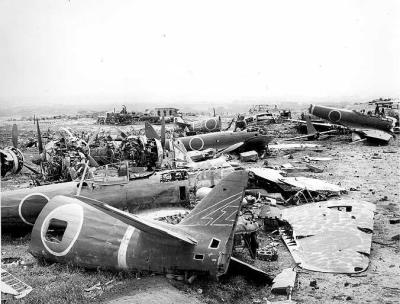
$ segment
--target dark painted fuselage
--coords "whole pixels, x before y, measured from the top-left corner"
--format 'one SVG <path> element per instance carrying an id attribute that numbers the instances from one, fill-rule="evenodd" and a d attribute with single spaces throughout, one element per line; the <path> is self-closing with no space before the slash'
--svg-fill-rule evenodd
<path id="1" fill-rule="evenodd" d="M 215 185 L 224 177 L 233 171 L 232 167 L 209 170 L 186 170 L 182 169 L 159 171 L 150 176 L 145 178 L 129 180 L 123 177 L 118 177 L 99 180 L 88 180 L 84 181 L 80 195 L 89 198 L 103 201 L 110 205 L 119 209 L 126 210 L 133 213 L 138 210 L 178 204 L 189 203 L 189 189 L 196 187 L 211 187 Z M 34 224 L 40 212 L 50 199 L 57 195 L 76 195 L 79 186 L 79 182 L 73 181 L 74 182 L 61 183 L 1 192 L 1 226 L 3 231 L 23 229 L 30 229 Z"/>
<path id="2" fill-rule="evenodd" d="M 314 105 L 310 105 L 309 112 L 314 115 L 327 120 L 335 124 L 340 124 L 350 128 L 367 128 L 391 132 L 393 127 L 392 121 L 383 119 L 378 117 L 371 116 L 354 111 L 323 106 Z"/>
<path id="3" fill-rule="evenodd" d="M 158 172 L 147 178 L 130 180 L 122 178 L 111 178 L 107 181 L 84 181 L 80 195 L 94 199 L 105 201 L 110 205 L 114 207 L 132 212 L 136 210 L 165 205 L 187 203 L 189 200 L 189 178 L 186 170 L 178 170 L 186 177 L 181 180 L 171 180 L 171 171 L 164 171 Z M 76 195 L 79 186 L 79 182 L 69 182 L 36 187 L 1 192 L 1 224 L 3 231 L 11 228 L 16 229 L 32 227 L 38 215 L 43 208 L 51 198 L 57 195 Z"/>
<path id="4" fill-rule="evenodd" d="M 248 132 L 244 131 L 240 132 L 233 132 L 228 131 L 224 132 L 217 132 L 177 138 L 182 142 L 185 147 L 187 151 L 199 151 L 204 150 L 209 148 L 213 148 L 218 150 L 222 150 L 227 148 L 237 143 L 244 142 L 244 148 L 255 149 L 262 149 L 272 140 L 271 136 L 261 134 L 258 132 Z M 169 146 L 167 138 L 167 147 Z"/>
<path id="5" fill-rule="evenodd" d="M 110 209 L 107 205 L 82 197 L 56 196 L 44 207 L 35 223 L 32 232 L 29 250 L 35 257 L 62 263 L 69 263 L 91 268 L 104 268 L 120 270 L 143 270 L 162 273 L 183 271 L 207 273 L 216 277 L 225 273 L 228 268 L 233 245 L 233 236 L 241 203 L 243 199 L 244 190 L 247 185 L 247 172 L 239 171 L 231 174 L 219 183 L 207 197 L 203 199 L 181 223 L 174 225 L 148 220 L 116 210 Z"/>

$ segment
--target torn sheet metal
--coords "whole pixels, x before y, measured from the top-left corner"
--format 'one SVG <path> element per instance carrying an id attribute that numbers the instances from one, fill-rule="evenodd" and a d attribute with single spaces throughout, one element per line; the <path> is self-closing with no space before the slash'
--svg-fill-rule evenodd
<path id="1" fill-rule="evenodd" d="M 331 200 L 324 202 L 309 204 L 282 210 L 282 219 L 287 221 L 292 228 L 292 231 L 286 230 L 282 236 L 296 263 L 302 268 L 314 271 L 340 273 L 356 273 L 364 271 L 368 268 L 372 237 L 374 211 L 376 207 L 373 203 L 361 201 Z"/>
<path id="2" fill-rule="evenodd" d="M 255 150 L 251 151 L 240 153 L 240 160 L 244 162 L 258 161 L 258 154 Z"/>
<path id="3" fill-rule="evenodd" d="M 253 173 L 257 176 L 272 182 L 279 183 L 280 181 L 283 177 L 283 175 L 282 175 L 284 172 L 280 170 L 278 170 L 267 168 L 250 168 L 249 171 Z"/>
<path id="4" fill-rule="evenodd" d="M 287 268 L 282 270 L 282 272 L 277 275 L 273 280 L 273 284 L 271 288 L 271 292 L 282 293 L 280 292 L 286 293 L 287 289 L 290 288 L 294 288 L 297 272 L 295 271 L 291 268 Z"/>
<path id="5" fill-rule="evenodd" d="M 14 296 L 14 298 L 19 299 L 24 297 L 29 294 L 32 290 L 32 287 L 26 284 L 11 274 L 7 271 L 3 269 L 0 269 L 1 271 L 1 277 L 0 288 L 2 293 L 10 294 Z"/>
<path id="6" fill-rule="evenodd" d="M 347 191 L 344 188 L 318 179 L 309 178 L 305 177 L 285 177 L 282 175 L 283 171 L 276 170 L 267 168 L 252 168 L 248 170 L 253 173 L 258 177 L 275 184 L 280 188 L 281 188 L 283 192 L 288 191 L 293 191 L 306 190 L 316 192 L 327 192 L 331 195 L 339 195 Z"/>
<path id="7" fill-rule="evenodd" d="M 330 157 L 315 157 L 305 156 L 303 157 L 304 161 L 308 162 L 313 161 L 330 161 L 334 159 Z"/>
<path id="8" fill-rule="evenodd" d="M 286 177 L 281 179 L 281 181 L 292 186 L 303 189 L 306 189 L 310 191 L 325 191 L 332 192 L 338 195 L 339 195 L 343 192 L 346 192 L 346 189 L 337 185 L 332 184 L 321 180 L 305 177 Z"/>
<path id="9" fill-rule="evenodd" d="M 323 171 L 323 169 L 307 164 L 303 164 L 295 165 L 295 166 L 290 163 L 287 163 L 280 166 L 280 169 L 288 173 L 308 172 L 318 173 L 322 173 Z"/>

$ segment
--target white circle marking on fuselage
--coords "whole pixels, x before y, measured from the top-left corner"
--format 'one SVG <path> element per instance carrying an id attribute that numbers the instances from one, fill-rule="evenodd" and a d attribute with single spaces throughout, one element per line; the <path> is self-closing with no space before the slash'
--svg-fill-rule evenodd
<path id="1" fill-rule="evenodd" d="M 192 138 L 191 138 L 189 142 L 189 146 L 192 150 L 197 151 L 198 151 L 202 150 L 204 146 L 204 142 L 202 138 L 197 136 L 196 136 Z M 194 141 L 195 139 L 199 139 L 201 142 L 201 147 L 198 149 L 193 148 L 192 143 L 193 139 Z"/>

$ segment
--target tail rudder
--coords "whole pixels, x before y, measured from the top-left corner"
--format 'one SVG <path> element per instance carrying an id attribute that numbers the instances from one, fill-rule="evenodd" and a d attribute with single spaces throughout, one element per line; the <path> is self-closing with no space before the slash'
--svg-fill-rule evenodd
<path id="1" fill-rule="evenodd" d="M 155 130 L 153 126 L 148 122 L 146 120 L 145 125 L 145 134 L 148 139 L 156 139 L 160 140 L 161 138 Z"/>
<path id="2" fill-rule="evenodd" d="M 316 135 L 314 134 L 318 133 L 311 121 L 311 120 L 309 115 L 305 115 L 306 117 L 305 116 L 307 128 L 307 134 L 310 135 Z"/>
<path id="3" fill-rule="evenodd" d="M 210 252 L 218 252 L 218 259 L 216 267 L 212 272 L 218 277 L 226 273 L 229 267 L 233 246 L 234 236 L 236 225 L 244 194 L 248 181 L 248 171 L 236 171 L 225 177 L 192 211 L 188 216 L 177 225 L 196 235 L 202 236 L 200 246 L 206 246 Z"/>
<path id="4" fill-rule="evenodd" d="M 190 226 L 201 226 L 201 227 L 219 230 L 219 228 L 225 227 L 223 230 L 229 234 L 228 229 L 224 229 L 228 226 L 234 228 L 241 204 L 243 199 L 245 188 L 247 187 L 248 177 L 248 172 L 243 170 L 233 172 L 220 181 L 220 183 L 212 189 L 212 190 L 192 211 L 179 225 Z"/>

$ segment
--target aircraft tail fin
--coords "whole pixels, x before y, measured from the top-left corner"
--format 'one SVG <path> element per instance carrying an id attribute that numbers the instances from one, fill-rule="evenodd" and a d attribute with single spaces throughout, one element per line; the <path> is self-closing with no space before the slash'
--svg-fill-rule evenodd
<path id="1" fill-rule="evenodd" d="M 153 126 L 148 122 L 146 120 L 145 125 L 145 134 L 148 139 L 156 139 L 160 140 L 161 138 L 155 130 Z"/>
<path id="2" fill-rule="evenodd" d="M 307 128 L 307 134 L 310 135 L 316 135 L 314 134 L 318 133 L 311 121 L 311 120 L 309 115 L 305 115 L 306 117 L 305 116 Z"/>
<path id="3" fill-rule="evenodd" d="M 208 248 L 218 250 L 219 256 L 215 275 L 218 277 L 226 273 L 229 267 L 233 246 L 234 236 L 236 225 L 244 194 L 248 181 L 248 172 L 244 170 L 233 172 L 220 181 L 212 190 L 192 211 L 189 215 L 180 222 L 177 226 L 183 228 L 187 231 L 193 231 L 197 234 L 203 235 L 202 240 L 207 242 Z"/>
<path id="4" fill-rule="evenodd" d="M 220 181 L 220 182 L 191 212 L 187 217 L 183 219 L 179 225 L 190 226 L 196 226 L 207 227 L 211 229 L 229 226 L 234 227 L 236 223 L 237 218 L 247 184 L 248 178 L 248 174 L 245 170 L 233 172 Z"/>
<path id="5" fill-rule="evenodd" d="M 175 158 L 178 160 L 185 161 L 183 162 L 189 163 L 193 163 L 193 161 L 190 156 L 189 156 L 185 147 L 182 142 L 178 139 L 176 139 L 172 141 L 173 147 L 175 154 Z"/>

